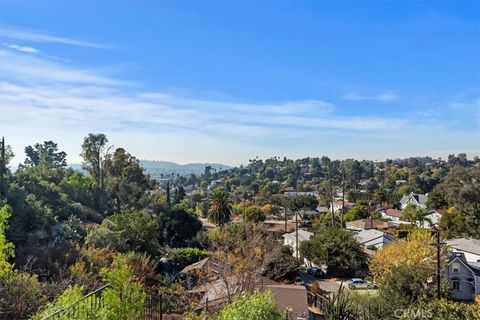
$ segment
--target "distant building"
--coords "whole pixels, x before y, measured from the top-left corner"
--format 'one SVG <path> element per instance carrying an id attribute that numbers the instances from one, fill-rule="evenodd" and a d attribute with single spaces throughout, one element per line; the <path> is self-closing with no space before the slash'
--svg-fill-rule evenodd
<path id="1" fill-rule="evenodd" d="M 389 225 L 389 223 L 388 222 L 376 219 L 372 219 L 366 218 L 368 219 L 362 219 L 351 221 L 345 222 L 346 228 L 350 230 L 359 231 L 373 229 L 388 229 Z"/>
<path id="2" fill-rule="evenodd" d="M 402 222 L 402 212 L 401 210 L 393 209 L 388 209 L 381 211 L 382 218 L 387 219 L 391 221 L 396 223 L 400 223 L 401 220 Z M 409 222 L 403 221 L 407 223 Z"/>
<path id="3" fill-rule="evenodd" d="M 329 210 L 331 211 L 333 206 L 333 208 L 334 212 L 338 212 L 337 213 L 341 211 L 343 206 L 343 201 L 336 201 L 332 203 L 330 203 L 330 207 Z M 347 202 L 345 202 L 344 207 L 344 213 L 355 206 L 355 203 Z"/>
<path id="4" fill-rule="evenodd" d="M 363 230 L 358 233 L 354 236 L 357 241 L 361 244 L 366 247 L 370 246 L 374 246 L 375 248 L 379 249 L 388 244 L 396 240 L 395 238 L 387 233 L 372 229 L 367 230 Z"/>
<path id="5" fill-rule="evenodd" d="M 428 219 L 422 222 L 423 223 L 417 222 L 417 225 L 420 227 L 426 228 L 430 228 L 433 226 L 438 224 L 439 223 L 442 216 L 442 215 L 439 211 L 433 210 L 429 212 L 429 214 L 424 218 Z"/>
<path id="6" fill-rule="evenodd" d="M 296 244 L 296 233 L 294 230 L 294 232 L 283 234 L 284 241 L 284 245 L 287 246 L 291 247 L 293 251 L 293 255 L 296 256 L 297 249 Z M 301 243 L 301 242 L 309 240 L 313 234 L 313 233 L 300 229 L 298 231 L 298 245 L 302 244 Z"/>
<path id="7" fill-rule="evenodd" d="M 412 204 L 421 208 L 426 209 L 427 207 L 428 194 L 419 194 L 411 192 L 410 194 L 406 195 L 403 196 L 400 201 L 400 205 L 402 210 L 406 208 L 408 204 Z"/>
<path id="8" fill-rule="evenodd" d="M 298 191 L 285 191 L 284 194 L 286 196 L 293 197 L 306 196 L 310 196 L 317 197 L 318 193 L 317 191 L 298 192 L 296 192 Z"/>

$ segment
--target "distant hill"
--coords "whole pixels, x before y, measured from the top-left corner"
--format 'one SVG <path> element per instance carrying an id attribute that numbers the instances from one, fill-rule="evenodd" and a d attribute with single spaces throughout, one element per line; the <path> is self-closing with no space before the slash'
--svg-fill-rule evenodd
<path id="1" fill-rule="evenodd" d="M 159 178 L 163 175 L 164 176 L 178 175 L 187 175 L 192 174 L 199 175 L 203 173 L 206 166 L 211 166 L 213 172 L 214 170 L 219 171 L 233 168 L 227 165 L 216 163 L 204 163 L 178 164 L 173 162 L 152 160 L 140 160 L 140 163 L 145 170 L 149 174 L 154 178 Z"/>
<path id="2" fill-rule="evenodd" d="M 192 174 L 199 175 L 203 173 L 206 166 L 211 166 L 213 171 L 219 171 L 233 168 L 227 165 L 216 163 L 204 163 L 178 164 L 173 162 L 152 160 L 140 160 L 140 164 L 151 177 L 158 179 L 162 177 L 162 173 L 164 177 L 180 174 L 184 176 Z M 82 164 L 69 164 L 69 168 L 70 167 L 76 170 L 82 170 Z"/>

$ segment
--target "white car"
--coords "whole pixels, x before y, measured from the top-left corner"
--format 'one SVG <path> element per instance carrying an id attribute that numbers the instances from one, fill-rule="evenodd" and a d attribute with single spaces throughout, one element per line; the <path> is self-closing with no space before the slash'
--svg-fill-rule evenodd
<path id="1" fill-rule="evenodd" d="M 376 286 L 374 284 L 368 281 L 358 278 L 354 278 L 347 281 L 346 282 L 347 285 L 349 289 L 368 289 L 373 288 Z"/>

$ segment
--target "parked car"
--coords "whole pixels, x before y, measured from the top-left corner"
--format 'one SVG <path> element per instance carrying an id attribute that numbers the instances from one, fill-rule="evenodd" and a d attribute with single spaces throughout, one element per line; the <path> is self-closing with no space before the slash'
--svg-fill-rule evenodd
<path id="1" fill-rule="evenodd" d="M 324 273 L 320 268 L 316 267 L 311 267 L 307 269 L 307 273 L 313 276 L 318 278 L 323 276 L 324 274 Z"/>
<path id="2" fill-rule="evenodd" d="M 354 278 L 347 281 L 346 282 L 348 288 L 351 289 L 372 289 L 376 286 L 373 283 L 359 278 Z"/>

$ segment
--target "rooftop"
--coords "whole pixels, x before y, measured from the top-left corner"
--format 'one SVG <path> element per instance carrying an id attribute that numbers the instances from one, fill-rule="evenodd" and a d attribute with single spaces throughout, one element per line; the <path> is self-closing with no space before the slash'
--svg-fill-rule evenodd
<path id="1" fill-rule="evenodd" d="M 300 242 L 309 240 L 313 233 L 300 229 L 298 231 L 298 241 Z M 295 241 L 296 239 L 296 233 L 294 230 L 294 232 L 283 234 L 283 237 L 288 239 L 292 241 Z"/>
<path id="2" fill-rule="evenodd" d="M 454 239 L 446 240 L 447 245 L 455 249 L 466 252 L 478 255 L 480 255 L 480 241 L 479 239 L 469 238 L 456 238 L 458 239 Z"/>

